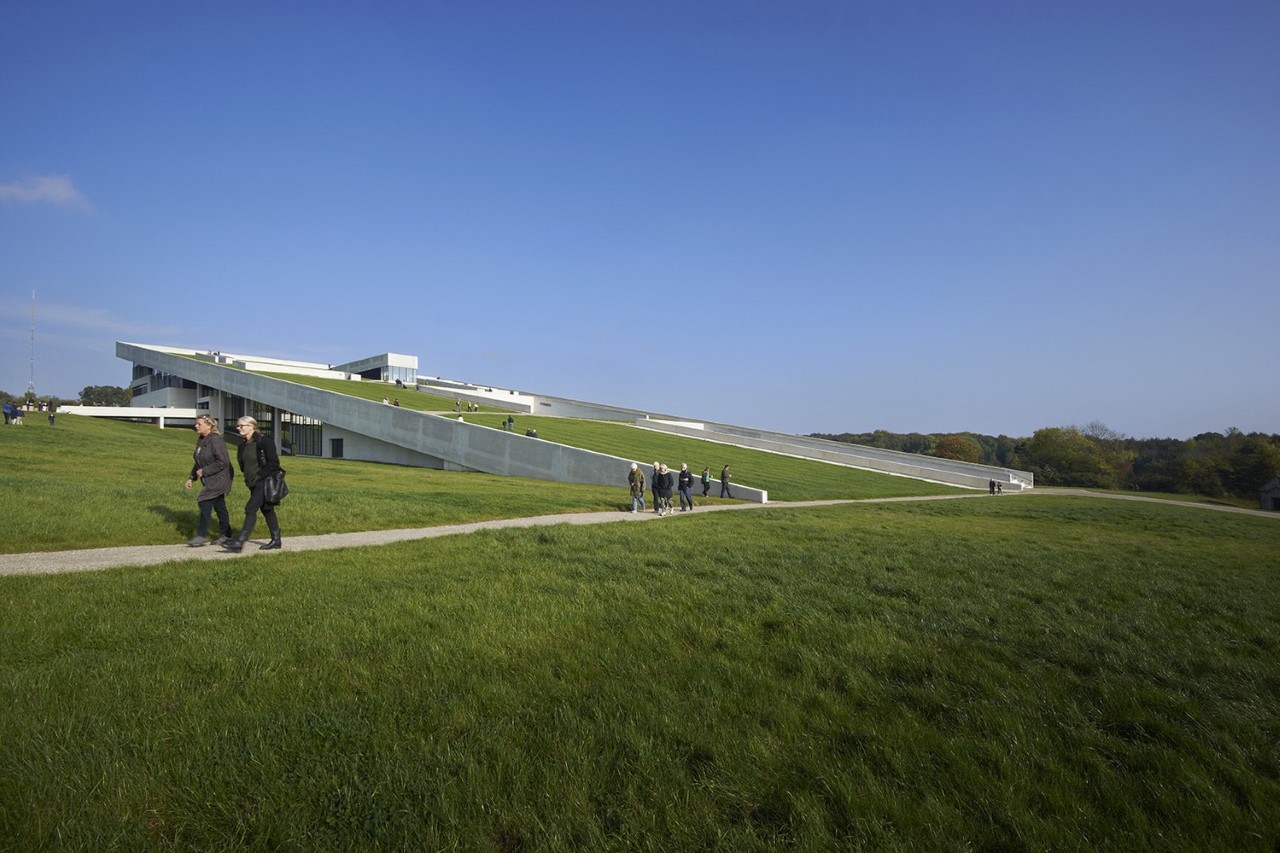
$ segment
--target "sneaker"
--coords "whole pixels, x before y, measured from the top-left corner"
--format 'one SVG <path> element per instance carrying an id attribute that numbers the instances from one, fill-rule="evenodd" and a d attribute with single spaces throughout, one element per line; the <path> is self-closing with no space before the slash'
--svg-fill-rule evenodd
<path id="1" fill-rule="evenodd" d="M 215 546 L 220 546 L 224 545 L 229 541 L 231 537 L 226 535 L 221 535 L 211 543 Z"/>
<path id="2" fill-rule="evenodd" d="M 200 547 L 206 545 L 209 540 L 203 536 L 195 536 L 188 541 L 188 547 Z"/>

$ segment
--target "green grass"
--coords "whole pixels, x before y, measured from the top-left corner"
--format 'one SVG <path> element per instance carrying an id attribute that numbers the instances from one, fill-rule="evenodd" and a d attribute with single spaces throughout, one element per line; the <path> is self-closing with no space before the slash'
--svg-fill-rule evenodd
<path id="1" fill-rule="evenodd" d="M 1212 497 L 1197 495 L 1156 492 L 1148 492 L 1128 490 L 1107 490 L 1090 488 L 1089 491 L 1101 494 L 1109 494 L 1130 497 L 1140 497 L 1187 502 L 1203 503 L 1208 505 L 1225 506 L 1247 509 L 1260 509 L 1258 498 L 1249 499 L 1230 496 Z M 1049 487 L 1043 491 L 1053 492 L 1055 487 Z"/>
<path id="2" fill-rule="evenodd" d="M 453 413 L 458 398 L 417 391 L 412 387 L 396 388 L 394 384 L 368 380 L 356 381 L 261 371 L 261 375 L 267 376 L 376 402 L 382 402 L 384 397 L 394 400 L 399 399 L 401 407 L 419 411 Z M 481 404 L 480 412 L 493 412 L 506 411 L 497 407 Z"/>
<path id="3" fill-rule="evenodd" d="M 0 552 L 16 552 L 183 542 L 193 534 L 197 518 L 196 488 L 184 490 L 196 436 L 194 431 L 64 416 L 53 429 L 44 424 L 8 429 L 0 438 L 0 516 L 5 520 Z M 436 526 L 484 519 L 585 511 L 613 511 L 629 504 L 624 487 L 563 486 L 542 481 L 303 457 L 282 457 L 293 490 L 279 512 L 287 535 Z M 247 493 L 238 475 L 227 503 L 235 526 L 239 526 Z"/>
<path id="4" fill-rule="evenodd" d="M 639 461 L 647 465 L 654 460 L 664 462 L 677 472 L 681 463 L 687 463 L 697 479 L 704 466 L 710 466 L 713 478 L 712 495 L 719 495 L 719 472 L 726 463 L 731 466 L 732 482 L 765 489 L 771 500 L 791 501 L 972 493 L 972 490 L 883 474 L 638 428 L 630 424 L 604 421 L 524 416 L 516 418 L 515 429 L 521 433 L 529 425 L 536 429 L 540 440 L 547 440 Z M 480 414 L 467 417 L 468 422 L 497 428 L 507 416 Z"/>
<path id="5" fill-rule="evenodd" d="M 195 440 L 194 431 L 63 415 L 53 428 L 36 421 L 0 432 L 0 515 L 3 519 L 0 553 L 182 542 L 193 534 L 197 518 L 196 489 L 184 490 Z M 446 525 L 486 519 L 587 511 L 612 512 L 629 506 L 624 469 L 619 470 L 619 488 L 548 483 L 543 481 L 304 457 L 284 457 L 292 492 L 280 511 L 285 536 Z M 950 487 L 749 451 L 740 451 L 764 477 L 777 477 L 782 494 L 850 498 L 955 492 Z M 227 503 L 237 527 L 247 493 L 238 477 Z M 651 449 L 649 433 L 628 428 L 646 457 Z M 721 503 L 716 485 L 706 503 Z"/>
<path id="6" fill-rule="evenodd" d="M 499 429 L 509 416 L 514 419 L 514 430 L 521 434 L 531 427 L 537 430 L 540 439 L 648 463 L 661 460 L 677 472 L 681 463 L 687 463 L 697 477 L 706 465 L 716 480 L 711 495 L 719 495 L 718 474 L 725 464 L 730 465 L 733 482 L 767 490 L 770 500 L 787 501 L 900 496 L 957 493 L 966 490 L 909 479 L 893 477 L 729 445 L 646 430 L 624 422 L 514 414 L 491 406 L 483 406 L 479 413 L 462 413 L 467 422 Z M 385 384 L 274 374 L 266 374 L 315 387 L 377 401 L 387 394 Z M 454 400 L 410 391 L 409 396 L 400 395 L 401 405 L 415 410 L 453 413 Z"/>
<path id="7" fill-rule="evenodd" d="M 1280 842 L 1280 564 L 1280 526 L 1275 520 L 1152 504 L 1038 496 L 691 515 L 660 523 L 495 531 L 381 547 L 55 576 L 0 578 L 0 833 L 5 849 L 609 850 L 1064 849 L 1274 850 Z"/>

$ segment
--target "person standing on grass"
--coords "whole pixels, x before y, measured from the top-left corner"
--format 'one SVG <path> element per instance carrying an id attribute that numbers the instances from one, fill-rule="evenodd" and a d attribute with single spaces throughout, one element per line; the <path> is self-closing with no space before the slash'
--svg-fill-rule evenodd
<path id="1" fill-rule="evenodd" d="M 709 466 L 705 466 L 701 474 L 702 494 L 703 497 L 707 497 L 709 493 L 712 478 L 710 473 Z"/>
<path id="2" fill-rule="evenodd" d="M 222 545 L 229 541 L 233 533 L 225 498 L 231 489 L 233 474 L 226 445 L 220 433 L 217 420 L 210 415 L 202 414 L 195 421 L 194 429 L 199 435 L 193 454 L 194 464 L 184 486 L 188 491 L 198 479 L 203 485 L 197 497 L 199 509 L 199 519 L 195 535 L 187 544 L 192 547 L 199 547 L 208 543 L 208 534 L 213 512 L 217 513 L 221 535 L 213 544 Z"/>
<path id="3" fill-rule="evenodd" d="M 637 463 L 632 463 L 630 467 L 628 477 L 632 502 L 631 512 L 644 511 L 645 507 L 644 491 L 645 487 L 645 478 Z"/>
<path id="4" fill-rule="evenodd" d="M 720 482 L 721 486 L 720 497 L 727 497 L 732 498 L 729 483 L 731 478 L 729 470 L 729 465 L 726 464 L 722 469 L 720 476 Z"/>
<path id="5" fill-rule="evenodd" d="M 693 504 L 691 491 L 693 483 L 693 477 L 688 468 L 687 463 L 682 463 L 678 478 L 678 488 L 680 499 L 681 512 L 686 511 L 686 507 L 690 512 L 693 508 Z"/>
<path id="6" fill-rule="evenodd" d="M 256 419 L 246 416 L 238 419 L 236 427 L 244 441 L 238 449 L 238 464 L 250 493 L 246 506 L 243 525 L 236 537 L 223 545 L 227 551 L 240 552 L 256 525 L 257 512 L 261 510 L 271 535 L 271 541 L 261 546 L 259 550 L 273 550 L 282 548 L 281 535 L 275 505 L 265 502 L 264 483 L 267 477 L 280 470 L 279 459 L 274 443 L 268 435 L 258 432 Z"/>

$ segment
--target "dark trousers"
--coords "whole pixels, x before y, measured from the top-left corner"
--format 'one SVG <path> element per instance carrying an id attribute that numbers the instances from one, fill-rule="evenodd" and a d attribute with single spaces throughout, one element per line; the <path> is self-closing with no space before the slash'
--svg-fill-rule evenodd
<path id="1" fill-rule="evenodd" d="M 682 510 L 687 505 L 690 509 L 693 508 L 693 504 L 691 492 L 691 487 L 686 486 L 679 489 L 680 503 Z"/>
<path id="2" fill-rule="evenodd" d="M 727 497 L 732 498 L 729 486 L 729 481 L 722 479 L 721 481 L 721 486 L 720 497 Z"/>
<path id="3" fill-rule="evenodd" d="M 245 519 L 238 538 L 245 541 L 250 537 L 256 524 L 257 512 L 261 511 L 273 539 L 280 539 L 280 530 L 274 504 L 266 503 L 264 499 L 264 484 L 260 481 L 252 489 L 245 507 Z"/>
<path id="4" fill-rule="evenodd" d="M 705 497 L 709 494 L 710 486 L 710 480 L 702 482 L 702 496 Z"/>
<path id="5" fill-rule="evenodd" d="M 230 523 L 229 515 L 225 500 L 225 495 L 220 495 L 215 498 L 199 502 L 199 518 L 196 535 L 200 537 L 207 536 L 211 522 L 212 514 L 216 511 L 219 522 L 219 528 L 223 536 L 230 537 L 233 533 Z"/>

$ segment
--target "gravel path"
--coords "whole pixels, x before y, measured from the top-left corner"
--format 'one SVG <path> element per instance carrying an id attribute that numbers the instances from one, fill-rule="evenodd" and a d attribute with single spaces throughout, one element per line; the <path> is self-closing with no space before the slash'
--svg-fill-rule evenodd
<path id="1" fill-rule="evenodd" d="M 292 552 L 381 545 L 403 541 L 472 533 L 480 529 L 523 528 L 561 524 L 641 523 L 660 520 L 652 511 L 642 513 L 616 512 L 569 513 L 520 518 L 491 520 L 436 527 L 285 537 L 283 550 L 260 553 L 257 547 L 266 540 L 250 540 L 243 552 L 237 554 L 210 546 L 192 548 L 183 544 L 136 546 L 13 554 L 0 554 L 0 576 L 84 572 L 128 566 L 146 566 L 193 559 L 219 560 L 242 559 L 255 556 L 267 557 Z M 918 497 L 755 503 L 710 506 L 697 510 L 689 517 L 708 512 L 811 507 L 847 504 L 966 499 L 991 497 L 984 492 L 970 494 Z M 1047 495 L 1066 495 L 1160 503 L 1186 507 L 1244 514 L 1280 519 L 1280 513 L 1208 504 L 1092 492 L 1087 490 L 1053 489 L 1007 494 L 1003 497 Z"/>

